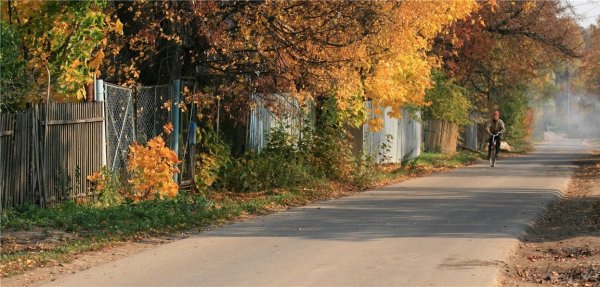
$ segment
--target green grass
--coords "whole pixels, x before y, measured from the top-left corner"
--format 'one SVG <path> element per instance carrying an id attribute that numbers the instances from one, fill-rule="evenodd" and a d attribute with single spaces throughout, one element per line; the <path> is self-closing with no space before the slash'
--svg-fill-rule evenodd
<path id="1" fill-rule="evenodd" d="M 437 153 L 422 153 L 417 159 L 415 163 L 427 166 L 446 167 L 453 167 L 460 166 L 474 162 L 476 160 L 481 158 L 481 155 L 471 152 L 466 151 L 462 151 L 453 155 Z"/>
<path id="2" fill-rule="evenodd" d="M 32 206 L 9 210 L 2 213 L 1 228 L 5 230 L 26 230 L 34 228 L 51 228 L 64 230 L 68 232 L 74 232 L 88 237 L 118 235 L 126 235 L 142 233 L 152 233 L 156 231 L 171 231 L 186 227 L 193 227 L 212 217 L 211 205 L 201 196 L 188 196 L 182 194 L 174 199 L 162 200 L 154 200 L 135 203 L 124 203 L 119 205 L 107 207 L 98 207 L 90 204 L 80 205 L 70 202 L 52 208 L 42 209 Z"/>
<path id="3" fill-rule="evenodd" d="M 401 164 L 392 165 L 392 167 L 384 170 L 380 169 L 377 169 L 370 174 L 370 178 L 364 184 L 358 186 L 362 188 L 367 188 L 371 185 L 375 185 L 380 181 L 387 181 L 412 175 L 421 171 L 426 171 L 430 168 L 452 168 L 464 166 L 472 163 L 481 158 L 479 154 L 467 151 L 463 151 L 453 154 L 430 153 L 426 152 L 422 153 L 419 157 L 406 160 Z"/>

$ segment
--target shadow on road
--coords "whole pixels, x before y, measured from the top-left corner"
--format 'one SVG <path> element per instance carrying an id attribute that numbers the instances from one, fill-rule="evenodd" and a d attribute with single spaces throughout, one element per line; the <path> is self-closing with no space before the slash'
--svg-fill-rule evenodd
<path id="1" fill-rule="evenodd" d="M 559 198 L 559 193 L 554 190 L 540 190 L 510 189 L 487 191 L 479 189 L 427 188 L 415 188 L 389 187 L 369 195 L 369 198 L 347 198 L 314 206 L 298 208 L 242 224 L 233 225 L 208 234 L 212 236 L 255 237 L 269 236 L 350 241 L 362 241 L 401 237 L 466 237 L 475 238 L 508 237 L 513 238 L 522 234 L 519 232 L 529 226 L 531 218 L 541 211 L 548 200 Z"/>
<path id="2" fill-rule="evenodd" d="M 560 191 L 566 189 L 569 178 L 575 167 L 574 161 L 584 160 L 585 153 L 575 152 L 573 146 L 562 149 L 554 148 L 552 152 L 546 152 L 543 145 L 541 151 L 523 157 L 502 159 L 496 168 L 490 168 L 485 163 L 381 188 L 354 196 L 293 209 L 209 232 L 206 236 L 241 237 L 292 237 L 323 240 L 366 241 L 387 238 L 416 237 L 490 238 L 513 238 L 522 237 L 532 224 L 536 217 L 546 210 L 548 204 L 562 197 Z"/>

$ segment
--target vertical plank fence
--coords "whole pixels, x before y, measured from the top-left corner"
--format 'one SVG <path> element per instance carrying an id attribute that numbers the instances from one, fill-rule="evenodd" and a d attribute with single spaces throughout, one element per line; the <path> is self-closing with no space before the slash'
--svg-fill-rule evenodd
<path id="1" fill-rule="evenodd" d="M 36 154 L 33 152 L 36 147 L 36 138 L 34 134 L 37 128 L 35 124 L 35 114 L 33 110 L 29 110 L 23 113 L 13 114 L 0 114 L 0 172 L 1 178 L 0 182 L 1 202 L 1 207 L 4 208 L 26 203 L 31 204 L 36 203 L 36 197 L 35 188 L 38 183 L 35 179 L 36 166 L 35 165 Z"/>
<path id="2" fill-rule="evenodd" d="M 99 170 L 102 164 L 102 129 L 104 122 L 104 104 L 100 103 L 51 103 L 46 109 L 45 105 L 35 105 L 22 112 L 12 114 L 4 113 L 0 114 L 0 205 L 1 209 L 27 204 L 36 204 L 43 206 L 68 200 L 90 196 L 87 176 Z M 46 123 L 46 110 L 48 111 L 48 120 Z"/>
<path id="3" fill-rule="evenodd" d="M 425 148 L 427 151 L 447 153 L 455 153 L 457 145 L 458 135 L 459 128 L 457 124 L 438 120 L 426 120 L 424 126 L 424 138 Z"/>
<path id="4" fill-rule="evenodd" d="M 44 198 L 47 203 L 52 203 L 90 196 L 87 176 L 101 169 L 102 141 L 102 128 L 104 117 L 104 106 L 102 102 L 96 103 L 85 103 L 51 104 L 48 108 L 48 123 L 43 117 L 42 125 L 48 125 L 48 133 L 45 139 L 46 143 L 44 157 L 44 183 L 45 191 Z M 45 105 L 41 110 L 45 112 Z"/>

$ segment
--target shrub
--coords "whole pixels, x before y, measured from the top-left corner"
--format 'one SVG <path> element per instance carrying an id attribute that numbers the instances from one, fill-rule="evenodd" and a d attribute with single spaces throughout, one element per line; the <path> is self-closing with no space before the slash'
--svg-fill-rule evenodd
<path id="1" fill-rule="evenodd" d="M 312 181 L 314 179 L 310 171 L 310 168 L 301 156 L 291 135 L 287 134 L 282 126 L 271 131 L 268 137 L 268 144 L 264 151 L 260 153 L 249 152 L 234 160 L 225 168 L 223 176 L 219 182 L 220 187 L 232 191 L 241 192 L 262 190 L 283 187 L 288 187 Z"/>
<path id="2" fill-rule="evenodd" d="M 124 190 L 128 188 L 128 184 L 122 180 L 122 178 L 118 174 L 111 171 L 107 167 L 103 167 L 100 171 L 88 176 L 87 178 L 91 183 L 92 189 L 98 196 L 98 200 L 97 205 L 105 207 L 110 206 L 114 206 L 120 204 L 124 199 L 122 195 Z"/>
<path id="3" fill-rule="evenodd" d="M 199 152 L 196 158 L 195 169 L 196 167 L 195 180 L 196 188 L 200 191 L 205 192 L 222 176 L 224 168 L 230 165 L 231 162 L 230 151 L 229 147 L 211 128 L 200 130 L 200 141 Z"/>
<path id="4" fill-rule="evenodd" d="M 173 179 L 175 173 L 180 173 L 176 165 L 179 161 L 176 153 L 164 145 L 166 144 L 160 135 L 148 141 L 145 146 L 135 143 L 130 146 L 130 151 L 127 168 L 130 175 L 129 183 L 131 184 L 131 190 L 126 190 L 125 197 L 134 201 L 137 201 L 156 198 L 173 197 L 177 195 L 178 191 L 178 186 Z"/>
<path id="5" fill-rule="evenodd" d="M 352 152 L 351 144 L 346 135 L 344 121 L 338 110 L 334 97 L 321 101 L 318 123 L 314 126 L 308 118 L 298 135 L 291 134 L 287 131 L 289 127 L 281 125 L 269 131 L 268 143 L 264 150 L 259 153 L 249 152 L 238 158 L 231 161 L 224 169 L 223 177 L 218 180 L 218 187 L 228 190 L 240 192 L 261 190 L 310 184 L 312 182 L 326 178 L 350 182 L 357 181 L 364 181 L 371 173 L 371 162 L 361 158 L 356 159 Z"/>
<path id="6" fill-rule="evenodd" d="M 354 166 L 354 170 L 352 178 L 352 183 L 358 187 L 363 188 L 371 185 L 375 179 L 377 172 L 376 166 L 371 156 L 367 154 L 363 154 L 362 156 L 355 159 Z"/>

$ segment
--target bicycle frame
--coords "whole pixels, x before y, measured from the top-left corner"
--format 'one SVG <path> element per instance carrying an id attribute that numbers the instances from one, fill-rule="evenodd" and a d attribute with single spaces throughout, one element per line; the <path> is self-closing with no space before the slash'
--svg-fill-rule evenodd
<path id="1" fill-rule="evenodd" d="M 488 147 L 489 151 L 489 155 L 490 166 L 493 167 L 495 166 L 496 158 L 496 151 L 497 137 L 499 136 L 498 132 L 497 134 L 494 134 L 493 133 L 491 142 Z"/>

